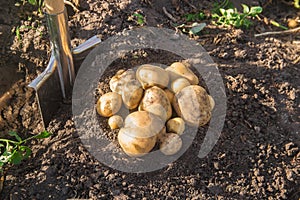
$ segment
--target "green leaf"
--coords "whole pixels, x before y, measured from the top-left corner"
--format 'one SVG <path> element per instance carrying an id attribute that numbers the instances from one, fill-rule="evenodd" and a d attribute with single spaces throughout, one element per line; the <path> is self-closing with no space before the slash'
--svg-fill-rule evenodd
<path id="1" fill-rule="evenodd" d="M 28 2 L 32 5 L 37 5 L 37 1 L 35 0 L 28 0 Z"/>
<path id="2" fill-rule="evenodd" d="M 20 146 L 20 150 L 21 152 L 22 150 L 23 154 L 25 153 L 25 155 L 23 155 L 23 156 L 25 160 L 27 158 L 31 155 L 32 151 L 29 147 L 25 146 Z"/>
<path id="3" fill-rule="evenodd" d="M 5 147 L 5 145 L 1 143 L 0 144 L 0 148 L 3 147 Z"/>
<path id="4" fill-rule="evenodd" d="M 194 23 L 192 26 L 192 27 L 189 32 L 191 34 L 196 35 L 201 32 L 206 25 L 206 23 L 202 23 L 198 24 L 199 23 Z"/>
<path id="5" fill-rule="evenodd" d="M 21 154 L 19 151 L 15 150 L 10 158 L 10 162 L 13 164 L 20 164 L 23 158 L 22 152 Z"/>
<path id="6" fill-rule="evenodd" d="M 222 8 L 220 8 L 220 13 L 225 16 L 226 14 L 226 10 Z"/>
<path id="7" fill-rule="evenodd" d="M 49 137 L 51 134 L 51 133 L 47 131 L 44 131 L 38 134 L 39 135 L 34 136 L 34 138 L 39 139 L 41 139 Z"/>
<path id="8" fill-rule="evenodd" d="M 17 139 L 16 140 L 20 142 L 21 141 L 22 141 L 21 137 L 15 132 L 14 131 L 10 131 L 8 134 L 11 136 L 13 136 Z"/>
<path id="9" fill-rule="evenodd" d="M 250 10 L 248 6 L 244 4 L 241 4 L 241 5 L 243 8 L 243 13 L 249 13 Z"/>
<path id="10" fill-rule="evenodd" d="M 256 15 L 261 13 L 263 11 L 262 7 L 258 6 L 254 6 L 256 7 L 251 7 L 249 13 L 250 16 L 256 16 Z"/>

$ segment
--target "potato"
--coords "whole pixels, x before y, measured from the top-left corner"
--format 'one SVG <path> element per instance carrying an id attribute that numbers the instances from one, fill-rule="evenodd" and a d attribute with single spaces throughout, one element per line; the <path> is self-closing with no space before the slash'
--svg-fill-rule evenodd
<path id="1" fill-rule="evenodd" d="M 137 70 L 136 74 L 136 78 L 139 80 L 142 85 L 143 88 L 146 89 L 153 86 L 157 86 L 161 88 L 166 88 L 168 85 L 169 81 L 169 77 L 168 72 L 166 72 L 163 68 L 156 66 L 148 64 L 144 64 L 146 65 L 141 65 Z"/>
<path id="2" fill-rule="evenodd" d="M 180 62 L 175 62 L 165 69 L 169 74 L 170 81 L 173 81 L 177 79 L 182 77 L 187 79 L 190 83 L 192 85 L 197 85 L 199 82 L 199 80 L 197 76 L 184 64 Z"/>
<path id="3" fill-rule="evenodd" d="M 104 117 L 109 117 L 113 115 L 119 111 L 122 105 L 122 99 L 120 94 L 114 92 L 110 92 L 101 96 L 98 100 L 96 106 L 97 113 Z"/>
<path id="4" fill-rule="evenodd" d="M 124 123 L 124 127 L 136 128 L 140 128 L 145 130 L 140 133 L 141 135 L 142 136 L 150 136 L 155 135 L 161 131 L 161 130 L 164 126 L 164 122 L 157 116 L 149 112 L 145 111 L 137 111 L 130 113 L 125 119 Z"/>
<path id="5" fill-rule="evenodd" d="M 168 119 L 167 126 L 167 130 L 168 132 L 172 132 L 178 134 L 178 135 L 182 135 L 185 129 L 185 123 L 183 119 L 179 117 L 175 117 L 177 118 L 173 118 L 169 120 Z"/>
<path id="6" fill-rule="evenodd" d="M 143 90 L 140 84 L 137 80 L 131 80 L 127 82 L 126 82 L 122 89 L 122 99 L 125 105 L 128 109 L 133 109 L 137 108 L 143 96 Z"/>
<path id="7" fill-rule="evenodd" d="M 179 92 L 175 95 L 173 102 L 173 106 L 176 112 L 188 125 L 195 126 L 202 126 L 208 123 L 211 117 L 211 113 L 212 107 L 211 102 L 209 96 L 203 87 L 196 85 L 191 85 L 184 88 Z"/>
<path id="8" fill-rule="evenodd" d="M 207 95 L 209 96 L 210 106 L 211 104 L 211 109 L 212 111 L 215 106 L 215 102 L 211 95 Z"/>
<path id="9" fill-rule="evenodd" d="M 169 102 L 172 102 L 175 94 L 170 90 L 168 89 L 164 89 L 165 94 L 166 92 L 167 97 L 169 100 Z"/>
<path id="10" fill-rule="evenodd" d="M 112 130 L 117 129 L 123 127 L 124 121 L 123 123 L 123 118 L 121 116 L 117 115 L 115 115 L 111 116 L 108 120 L 108 124 Z"/>
<path id="11" fill-rule="evenodd" d="M 160 145 L 160 151 L 165 155 L 173 155 L 175 154 L 181 149 L 182 145 L 182 140 L 178 134 L 174 133 L 167 133 L 163 139 Z"/>
<path id="12" fill-rule="evenodd" d="M 152 150 L 156 143 L 158 135 L 162 131 L 164 126 L 164 122 L 157 116 L 146 111 L 137 111 L 128 115 L 125 119 L 125 123 L 123 128 L 121 128 L 118 134 L 118 141 L 121 147 L 126 154 L 133 157 L 139 157 L 144 155 Z"/>
<path id="13" fill-rule="evenodd" d="M 171 117 L 172 113 L 172 109 L 171 104 L 168 99 L 166 93 L 160 88 L 156 86 L 154 86 L 146 90 L 143 98 L 141 101 L 139 108 L 141 110 L 147 111 L 154 114 L 158 116 L 164 121 L 168 120 Z"/>
<path id="14" fill-rule="evenodd" d="M 137 135 L 141 132 L 144 131 L 139 128 L 138 129 L 132 128 L 121 128 L 118 134 L 118 140 L 120 145 L 123 150 L 128 156 L 135 157 L 139 157 L 143 156 L 151 151 L 155 145 L 157 140 L 156 135 L 149 137 L 138 137 L 134 136 Z"/>
<path id="15" fill-rule="evenodd" d="M 171 88 L 174 93 L 177 93 L 178 92 L 185 87 L 191 85 L 189 81 L 185 78 L 179 78 L 175 80 L 171 83 Z"/>
<path id="16" fill-rule="evenodd" d="M 128 82 L 132 80 L 136 80 L 135 72 L 132 70 L 130 69 L 126 71 L 124 70 L 119 70 L 111 79 L 109 83 L 110 87 L 110 89 L 114 92 L 118 93 L 118 94 L 122 95 L 123 86 Z"/>

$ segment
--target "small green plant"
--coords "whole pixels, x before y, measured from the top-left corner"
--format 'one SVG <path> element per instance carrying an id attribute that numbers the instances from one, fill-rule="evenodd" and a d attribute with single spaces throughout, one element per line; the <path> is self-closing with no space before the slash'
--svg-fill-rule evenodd
<path id="1" fill-rule="evenodd" d="M 134 17 L 137 24 L 141 26 L 143 26 L 145 23 L 144 16 L 142 14 L 138 13 L 134 13 L 133 16 Z"/>
<path id="2" fill-rule="evenodd" d="M 219 12 L 216 12 L 212 14 L 212 18 L 215 19 L 214 23 L 218 25 L 228 26 L 232 26 L 237 28 L 246 27 L 244 28 L 249 28 L 252 23 L 249 19 L 249 18 L 254 17 L 261 13 L 262 11 L 262 7 L 256 6 L 250 8 L 246 5 L 245 4 L 241 4 L 243 8 L 243 13 L 238 12 L 236 8 L 231 8 L 225 9 L 223 8 L 219 8 Z"/>
<path id="3" fill-rule="evenodd" d="M 28 3 L 33 6 L 37 7 L 37 9 L 38 13 L 42 14 L 42 8 L 44 3 L 43 0 L 21 0 L 21 1 L 16 3 L 15 6 L 19 6 L 24 5 Z"/>
<path id="4" fill-rule="evenodd" d="M 202 12 L 198 12 L 200 13 L 190 13 L 185 15 L 186 20 L 187 22 L 191 22 L 198 21 L 206 19 L 206 15 Z"/>
<path id="5" fill-rule="evenodd" d="M 30 156 L 32 151 L 29 147 L 25 145 L 25 143 L 33 139 L 41 139 L 49 137 L 51 135 L 48 131 L 43 131 L 43 132 L 23 140 L 16 132 L 9 132 L 9 135 L 15 138 L 15 140 L 5 139 L 0 138 L 0 173 L 4 172 L 3 171 L 3 166 L 6 164 L 20 164 L 22 160 L 26 159 Z"/>
<path id="6" fill-rule="evenodd" d="M 299 0 L 294 0 L 294 7 L 300 9 L 300 5 Z"/>

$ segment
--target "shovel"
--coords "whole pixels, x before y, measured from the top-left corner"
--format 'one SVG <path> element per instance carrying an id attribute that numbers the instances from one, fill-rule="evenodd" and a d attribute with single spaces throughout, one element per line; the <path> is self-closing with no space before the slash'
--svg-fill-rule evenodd
<path id="1" fill-rule="evenodd" d="M 101 42 L 101 39 L 97 36 L 92 37 L 82 44 L 71 50 L 69 31 L 67 23 L 67 15 L 63 0 L 45 0 L 47 26 L 50 37 L 51 51 L 51 56 L 48 64 L 45 70 L 35 79 L 28 86 L 34 89 L 38 104 L 43 126 L 46 128 L 51 120 L 53 115 L 57 112 L 62 103 L 66 103 L 70 102 L 71 95 L 76 73 L 73 60 L 79 60 L 83 58 L 87 51 L 91 50 L 94 47 Z"/>

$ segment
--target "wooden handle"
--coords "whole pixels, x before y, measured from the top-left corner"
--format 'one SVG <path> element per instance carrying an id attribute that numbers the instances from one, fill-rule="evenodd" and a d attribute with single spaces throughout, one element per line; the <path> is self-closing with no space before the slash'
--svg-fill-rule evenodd
<path id="1" fill-rule="evenodd" d="M 60 13 L 64 11 L 64 0 L 45 0 L 44 2 L 46 10 L 47 13 L 50 14 L 56 14 Z"/>

